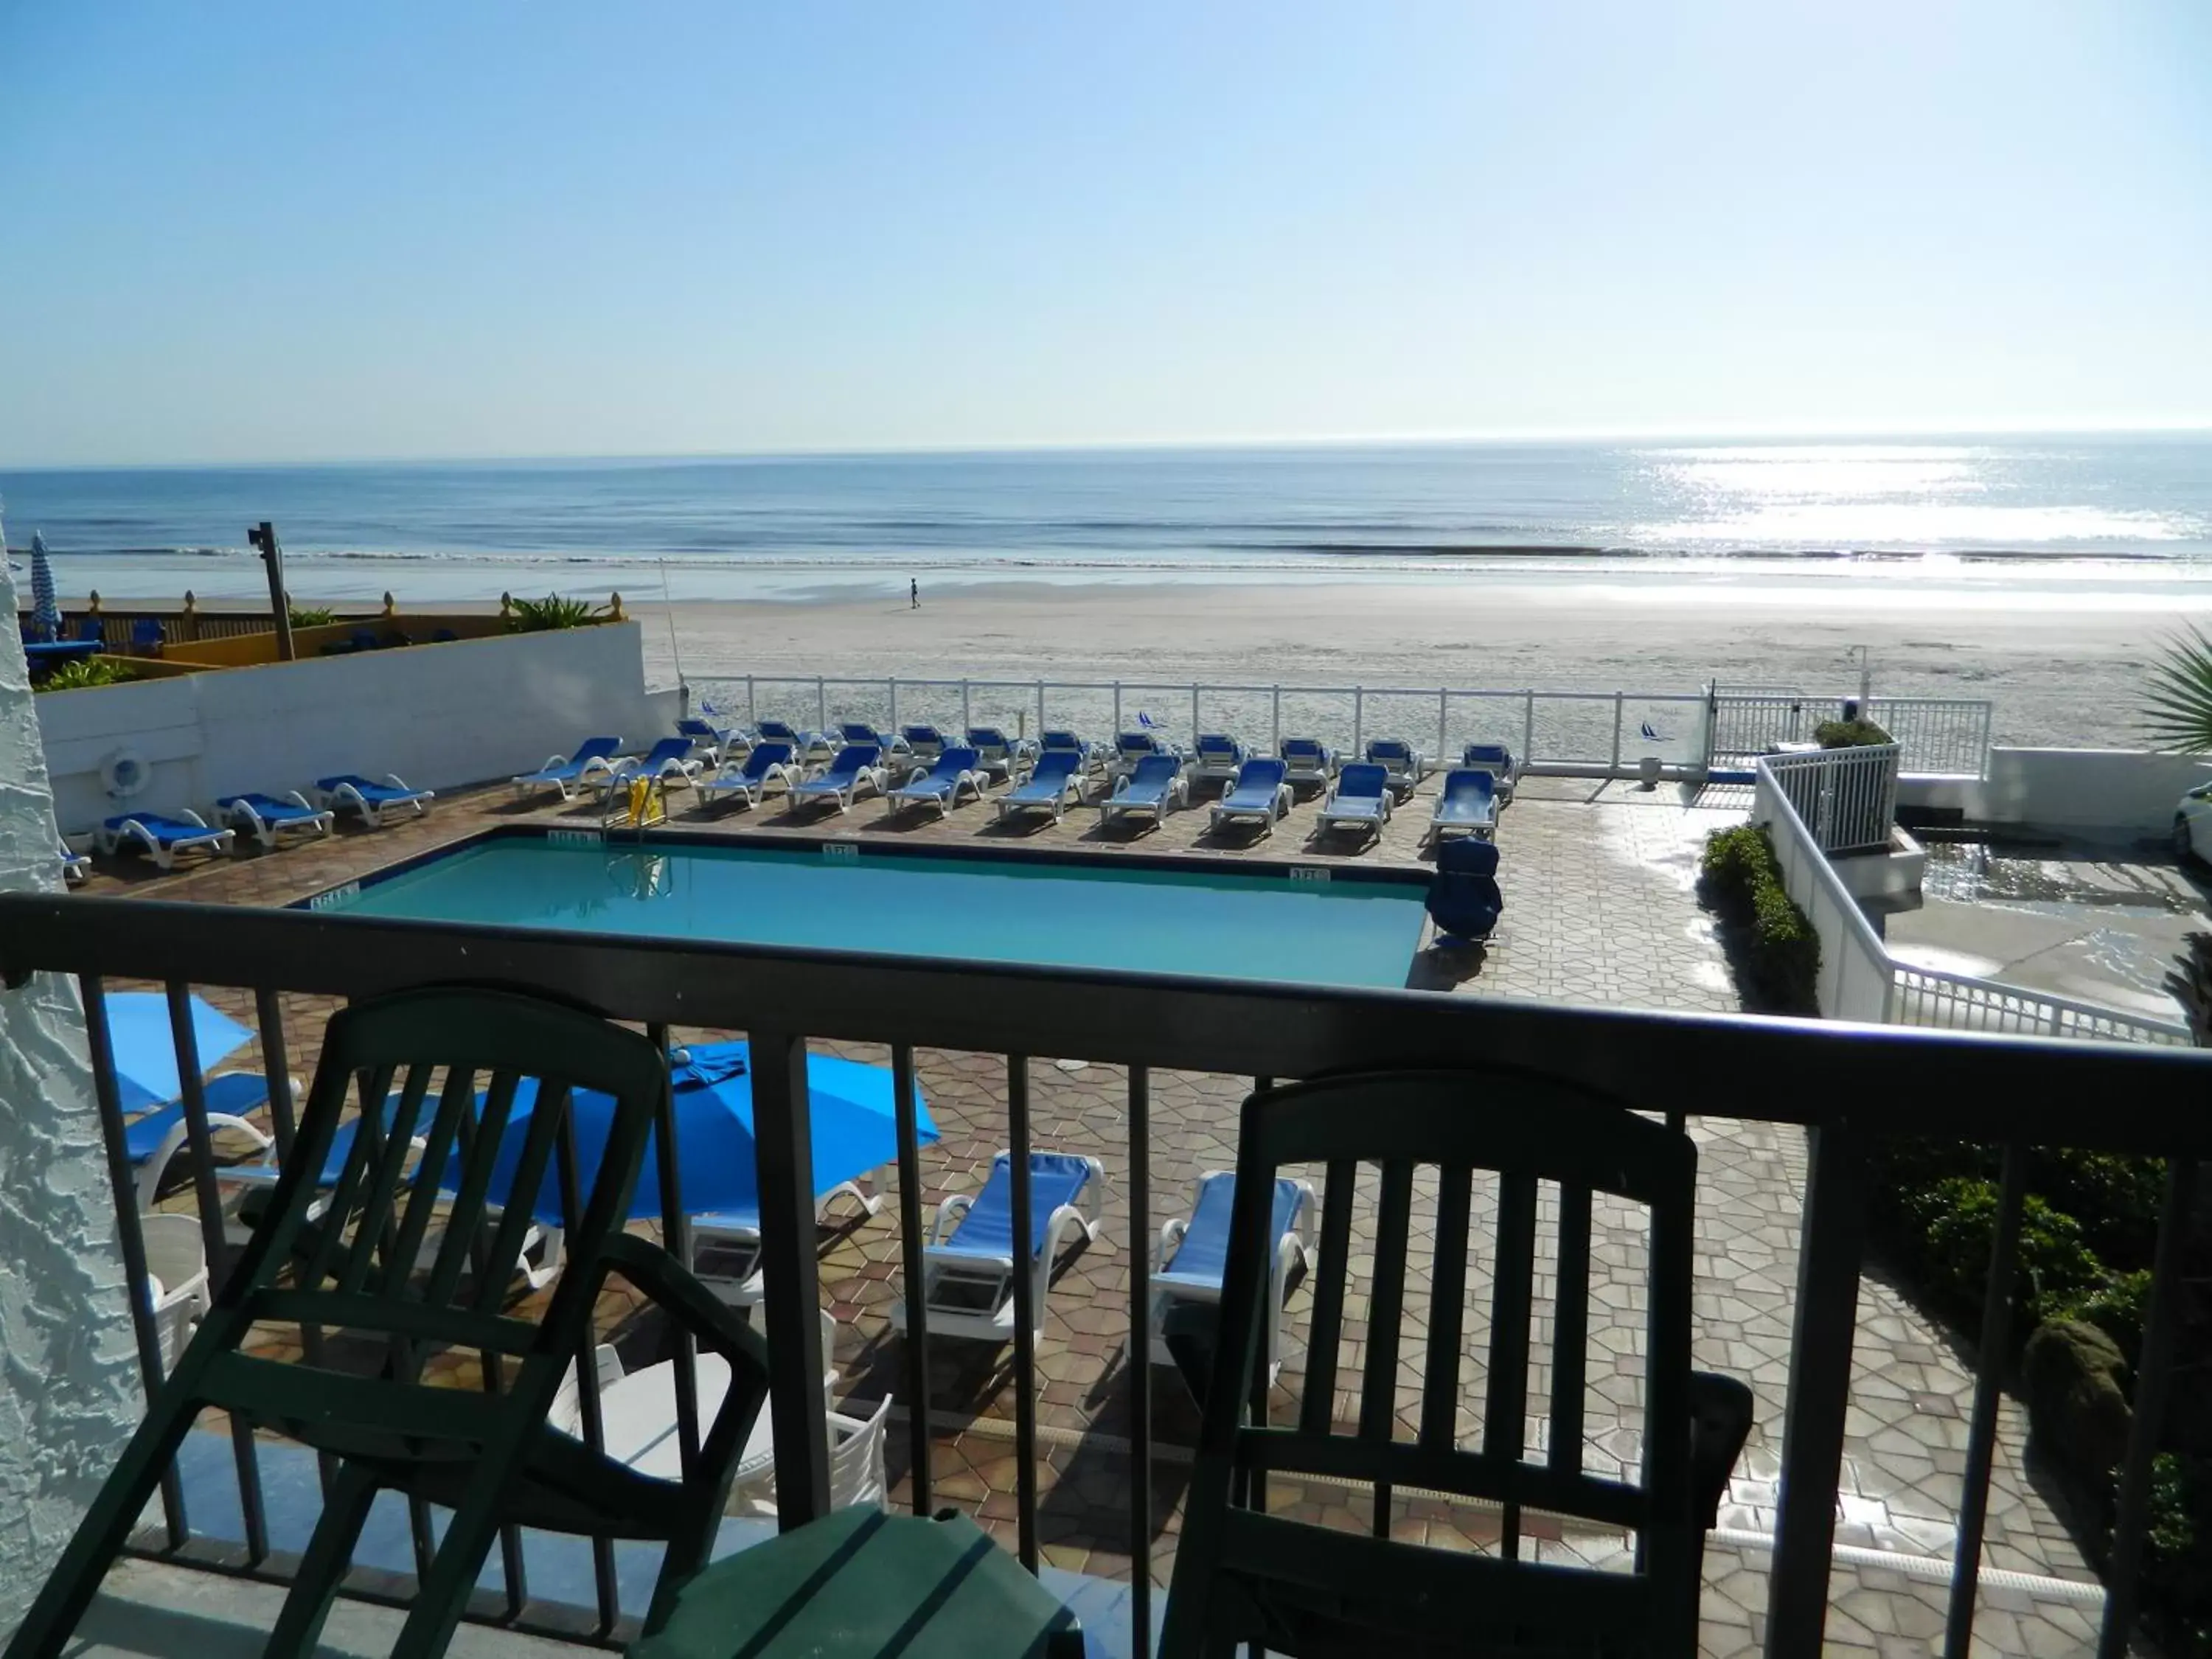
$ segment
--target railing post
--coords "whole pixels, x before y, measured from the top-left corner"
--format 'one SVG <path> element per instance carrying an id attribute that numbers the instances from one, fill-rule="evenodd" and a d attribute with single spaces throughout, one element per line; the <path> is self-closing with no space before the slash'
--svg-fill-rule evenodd
<path id="1" fill-rule="evenodd" d="M 1534 730 L 1535 693 L 1532 689 L 1524 691 L 1524 728 L 1522 761 L 1524 765 L 1534 760 Z"/>
<path id="2" fill-rule="evenodd" d="M 1113 683 L 1113 724 L 1117 739 L 1122 726 L 1121 684 L 1117 680 Z"/>
<path id="3" fill-rule="evenodd" d="M 1036 688 L 1037 732 L 1041 741 L 1046 721 L 1046 684 L 1040 678 L 1036 683 Z"/>
<path id="4" fill-rule="evenodd" d="M 1281 739 L 1281 686 L 1276 684 L 1272 691 L 1271 738 L 1271 752 L 1279 756 Z"/>
<path id="5" fill-rule="evenodd" d="M 779 1528 L 792 1529 L 829 1512 L 827 1441 L 811 1137 L 811 1111 L 805 1037 L 755 1029 L 748 1034 L 764 1275 L 763 1313 L 769 1353 L 771 1389 L 768 1406 L 773 1431 Z M 927 1419 L 927 1401 L 921 1401 L 914 1407 Z"/>
<path id="6" fill-rule="evenodd" d="M 1808 1132 L 1809 1159 L 1802 1218 L 1765 1650 L 1768 1659 L 1816 1659 L 1821 1650 L 1850 1373 L 1863 1231 L 1863 1152 L 1854 1132 L 1846 1124 L 1826 1124 Z"/>
<path id="7" fill-rule="evenodd" d="M 892 677 L 887 682 L 889 716 L 888 726 L 884 734 L 887 740 L 896 733 L 898 729 L 897 684 L 896 677 Z"/>
<path id="8" fill-rule="evenodd" d="M 1201 713 L 1200 687 L 1197 683 L 1194 683 L 1191 689 L 1191 706 L 1192 718 L 1191 738 L 1194 744 L 1201 728 Z"/>
<path id="9" fill-rule="evenodd" d="M 2001 1191 L 1985 1289 L 1958 1530 L 1942 1659 L 1968 1659 L 2003 1375 L 2009 1360 L 2011 1316 L 2025 1187 L 2026 1151 L 2019 1143 L 2010 1143 L 2002 1152 Z"/>
<path id="10" fill-rule="evenodd" d="M 1448 723 L 1449 689 L 1440 689 L 1438 694 L 1438 722 L 1437 744 L 1435 752 L 1437 767 L 1443 769 L 1447 744 Z"/>
<path id="11" fill-rule="evenodd" d="M 747 716 L 748 726 L 757 729 L 757 711 L 755 677 L 748 673 L 746 680 Z"/>
<path id="12" fill-rule="evenodd" d="M 818 675 L 817 680 L 817 731 L 826 732 L 828 727 L 825 679 Z"/>
<path id="13" fill-rule="evenodd" d="M 1617 690 L 1613 696 L 1613 716 L 1612 742 L 1612 751 L 1609 773 L 1615 775 L 1619 775 L 1620 765 L 1621 741 L 1624 712 L 1624 693 Z"/>
<path id="14" fill-rule="evenodd" d="M 1363 753 L 1364 708 L 1364 689 L 1356 685 L 1353 689 L 1354 702 L 1354 719 L 1352 750 L 1356 758 Z"/>

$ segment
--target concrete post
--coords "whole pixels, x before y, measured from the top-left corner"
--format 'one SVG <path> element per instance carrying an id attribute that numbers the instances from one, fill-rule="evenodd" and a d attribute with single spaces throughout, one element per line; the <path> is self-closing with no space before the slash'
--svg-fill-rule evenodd
<path id="1" fill-rule="evenodd" d="M 0 1261 L 8 1265 L 0 1276 L 0 1639 L 14 1630 L 143 1413 L 112 1199 L 106 1170 L 79 1000 L 72 982 L 41 974 L 19 990 L 0 990 Z M 61 884 L 51 793 L 25 661 L 13 629 L 0 630 L 0 891 L 54 890 Z M 0 613 L 14 614 L 15 589 L 0 562 Z"/>

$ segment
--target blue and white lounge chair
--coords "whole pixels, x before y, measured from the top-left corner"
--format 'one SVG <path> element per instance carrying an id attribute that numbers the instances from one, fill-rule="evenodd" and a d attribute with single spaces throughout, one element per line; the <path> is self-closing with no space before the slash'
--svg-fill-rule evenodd
<path id="1" fill-rule="evenodd" d="M 967 732 L 968 744 L 977 752 L 980 770 L 990 783 L 1011 780 L 1018 768 L 1030 759 L 1036 752 L 1034 744 L 1024 739 L 1010 739 L 1000 727 L 970 726 Z"/>
<path id="2" fill-rule="evenodd" d="M 1426 836 L 1431 842 L 1440 842 L 1447 834 L 1459 832 L 1489 841 L 1496 832 L 1498 804 L 1493 775 L 1486 769 L 1459 768 L 1448 772 L 1439 793 Z"/>
<path id="3" fill-rule="evenodd" d="M 1235 1188 L 1234 1171 L 1212 1170 L 1200 1176 L 1188 1218 L 1167 1221 L 1159 1235 L 1151 1279 L 1151 1358 L 1155 1365 L 1174 1363 L 1161 1333 L 1169 1312 L 1180 1303 L 1218 1306 L 1228 1253 Z M 1273 1242 L 1267 1358 L 1272 1382 L 1280 1369 L 1283 1313 L 1293 1272 L 1311 1273 L 1316 1255 L 1309 1237 L 1316 1197 L 1312 1186 L 1304 1181 L 1278 1178 L 1268 1236 Z"/>
<path id="4" fill-rule="evenodd" d="M 939 1204 L 924 1255 L 923 1296 L 930 1334 L 1003 1344 L 1014 1337 L 1017 1296 L 1026 1299 L 1031 1329 L 1041 1330 L 1052 1273 L 1066 1245 L 1096 1242 L 1100 1224 L 1104 1170 L 1096 1158 L 1042 1152 L 1030 1153 L 1032 1237 L 1018 1250 L 1012 1218 L 1011 1154 L 1001 1151 L 980 1194 L 951 1196 Z M 893 1328 L 904 1332 L 907 1311 L 902 1299 L 890 1310 Z"/>
<path id="5" fill-rule="evenodd" d="M 198 813 L 188 809 L 174 817 L 149 811 L 119 815 L 107 818 L 94 834 L 98 850 L 112 856 L 126 845 L 141 845 L 161 871 L 172 869 L 177 852 L 197 848 L 218 855 L 230 853 L 235 836 L 229 829 L 210 828 Z"/>
<path id="6" fill-rule="evenodd" d="M 152 1208 L 169 1164 L 188 1139 L 185 1105 L 179 1097 L 125 1121 L 125 1144 L 127 1159 L 133 1171 L 138 1206 L 142 1211 Z M 249 1121 L 248 1115 L 269 1105 L 269 1092 L 264 1073 L 241 1071 L 216 1074 L 202 1084 L 210 1134 L 228 1131 L 243 1136 L 264 1153 L 274 1145 L 270 1136 Z M 292 1084 L 295 1100 L 300 1097 L 296 1079 Z"/>
<path id="7" fill-rule="evenodd" d="M 913 765 L 913 754 L 904 738 L 896 733 L 887 734 L 871 724 L 860 721 L 847 721 L 839 726 L 839 740 L 843 745 L 863 744 L 872 745 L 882 752 L 881 764 L 900 771 Z"/>
<path id="8" fill-rule="evenodd" d="M 998 820 L 1002 823 L 1012 813 L 1034 810 L 1048 811 L 1054 824 L 1060 822 L 1065 807 L 1072 802 L 1080 805 L 1085 787 L 1083 757 L 1076 752 L 1063 750 L 1042 752 L 1026 781 L 996 800 Z"/>
<path id="9" fill-rule="evenodd" d="M 765 741 L 791 744 L 796 754 L 805 733 L 787 722 L 778 719 L 762 719 L 756 723 L 759 737 Z"/>
<path id="10" fill-rule="evenodd" d="M 684 717 L 676 721 L 678 732 L 690 741 L 692 754 L 709 768 L 719 767 L 738 734 L 709 720 L 697 717 Z"/>
<path id="11" fill-rule="evenodd" d="M 256 792 L 218 799 L 216 804 L 223 823 L 253 837 L 265 848 L 276 848 L 282 836 L 289 831 L 309 838 L 332 834 L 335 813 L 312 806 L 297 791 L 278 797 Z"/>
<path id="12" fill-rule="evenodd" d="M 702 769 L 702 763 L 689 758 L 693 741 L 684 735 L 660 738 L 643 757 L 626 757 L 615 764 L 602 781 L 602 799 L 641 778 L 656 780 L 665 787 L 693 784 Z"/>
<path id="13" fill-rule="evenodd" d="M 86 855 L 72 851 L 64 842 L 57 845 L 57 854 L 61 863 L 65 885 L 82 882 L 88 878 L 91 870 L 90 860 Z"/>
<path id="14" fill-rule="evenodd" d="M 1040 736 L 1040 756 L 1054 753 L 1067 753 L 1078 758 L 1080 771 L 1085 775 L 1104 770 L 1111 753 L 1105 746 L 1087 741 L 1072 731 L 1045 731 Z"/>
<path id="15" fill-rule="evenodd" d="M 1345 766 L 1320 812 L 1317 827 L 1323 831 L 1346 827 L 1367 830 L 1378 836 L 1392 813 L 1392 792 L 1386 768 L 1378 763 L 1357 763 Z"/>
<path id="16" fill-rule="evenodd" d="M 1133 775 L 1141 763 L 1148 757 L 1173 757 L 1180 764 L 1184 757 L 1179 747 L 1157 732 L 1147 729 L 1134 729 L 1117 734 L 1114 754 L 1109 764 L 1109 775 L 1118 779 Z"/>
<path id="17" fill-rule="evenodd" d="M 740 1208 L 700 1212 L 692 1215 L 693 1270 L 723 1301 L 738 1307 L 753 1306 L 762 1299 L 765 1283 L 761 1264 L 764 1237 L 757 1203 Z M 817 1198 L 814 1215 L 817 1226 L 830 1225 L 830 1205 L 840 1195 L 851 1197 L 866 1219 L 879 1212 L 886 1184 L 884 1170 L 878 1170 L 858 1180 L 840 1182 Z"/>
<path id="18" fill-rule="evenodd" d="M 832 802 L 840 814 L 847 812 L 855 803 L 863 787 L 880 796 L 885 788 L 886 773 L 881 763 L 881 750 L 873 744 L 850 744 L 838 750 L 826 771 L 820 776 L 793 786 L 787 793 L 787 813 L 796 811 L 801 804 Z"/>
<path id="19" fill-rule="evenodd" d="M 1190 775 L 1193 788 L 1206 783 L 1229 784 L 1236 780 L 1249 755 L 1244 744 L 1234 737 L 1219 733 L 1203 733 L 1196 738 Z"/>
<path id="20" fill-rule="evenodd" d="M 1410 795 L 1425 773 L 1425 757 L 1402 738 L 1375 738 L 1366 744 L 1364 759 L 1369 763 L 1384 767 L 1392 788 L 1402 798 Z"/>
<path id="21" fill-rule="evenodd" d="M 1326 787 L 1337 769 L 1338 755 L 1317 738 L 1295 737 L 1281 738 L 1278 753 L 1288 766 L 1287 779 L 1294 789 L 1306 787 Z"/>
<path id="22" fill-rule="evenodd" d="M 742 763 L 726 762 L 717 772 L 701 780 L 696 786 L 702 803 L 726 795 L 737 798 L 745 810 L 759 806 L 773 785 L 789 790 L 800 781 L 800 769 L 794 762 L 793 747 L 787 743 L 763 740 L 754 744 Z"/>
<path id="23" fill-rule="evenodd" d="M 1476 941 L 1490 936 L 1504 908 L 1502 892 L 1496 878 L 1499 851 L 1493 842 L 1468 838 L 1440 844 L 1437 851 L 1437 873 L 1432 878 L 1425 907 L 1437 929 L 1437 942 Z"/>
<path id="24" fill-rule="evenodd" d="M 963 790 L 978 800 L 984 795 L 984 777 L 977 769 L 978 757 L 975 750 L 967 747 L 945 748 L 927 770 L 916 767 L 906 784 L 885 793 L 891 815 L 909 805 L 934 805 L 942 817 L 958 805 Z"/>
<path id="25" fill-rule="evenodd" d="M 1463 749 L 1462 769 L 1486 770 L 1494 777 L 1497 799 L 1501 805 L 1511 802 L 1518 774 L 1518 764 L 1508 747 L 1502 744 L 1469 743 Z"/>
<path id="26" fill-rule="evenodd" d="M 574 798 L 572 788 L 578 790 L 611 774 L 614 759 L 623 745 L 620 736 L 599 736 L 586 739 L 565 762 L 559 755 L 550 756 L 544 765 L 533 773 L 514 777 L 518 799 L 545 785 L 555 787 L 564 802 Z"/>
<path id="27" fill-rule="evenodd" d="M 356 811 L 368 827 L 381 828 L 386 811 L 406 805 L 417 816 L 427 814 L 427 804 L 436 798 L 431 790 L 410 788 L 395 773 L 380 783 L 357 775 L 340 775 L 316 781 L 315 788 L 323 805 L 337 811 Z"/>
<path id="28" fill-rule="evenodd" d="M 908 748 L 915 762 L 924 766 L 932 765 L 946 745 L 945 738 L 937 726 L 925 723 L 904 725 L 901 730 L 901 738 Z"/>
<path id="29" fill-rule="evenodd" d="M 1255 819 L 1262 824 L 1262 835 L 1272 835 L 1273 825 L 1290 811 L 1293 797 L 1286 778 L 1286 764 L 1278 757 L 1244 760 L 1232 784 L 1211 810 L 1209 828 L 1218 830 L 1225 823 Z"/>
<path id="30" fill-rule="evenodd" d="M 1111 794 L 1101 804 L 1101 828 L 1109 827 L 1119 818 L 1132 814 L 1149 814 L 1156 823 L 1163 822 L 1170 806 L 1188 805 L 1188 789 L 1179 755 L 1152 755 L 1140 759 L 1132 773 L 1116 780 Z"/>

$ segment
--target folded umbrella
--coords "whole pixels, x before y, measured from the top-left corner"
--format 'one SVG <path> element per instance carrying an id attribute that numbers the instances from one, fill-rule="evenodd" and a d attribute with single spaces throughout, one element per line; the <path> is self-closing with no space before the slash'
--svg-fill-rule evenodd
<path id="1" fill-rule="evenodd" d="M 167 1000 L 161 993 L 118 993 L 106 995 L 105 1002 L 121 1108 L 126 1114 L 176 1100 L 183 1093 Z M 191 1022 L 201 1067 L 207 1070 L 252 1041 L 254 1033 L 195 996 L 189 998 Z"/>

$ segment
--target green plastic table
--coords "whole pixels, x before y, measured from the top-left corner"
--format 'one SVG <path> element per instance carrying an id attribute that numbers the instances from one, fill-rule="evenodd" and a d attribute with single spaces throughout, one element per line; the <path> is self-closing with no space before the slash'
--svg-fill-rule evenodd
<path id="1" fill-rule="evenodd" d="M 894 1653 L 900 1659 L 1080 1659 L 1085 1649 L 1077 1619 L 967 1517 L 950 1510 L 936 1519 L 896 1516 L 863 1505 L 842 1510 L 711 1565 L 684 1585 L 663 1629 L 629 1648 L 630 1659 L 857 1659 Z"/>

